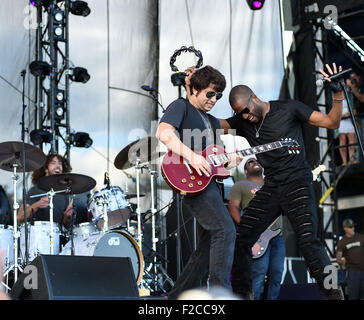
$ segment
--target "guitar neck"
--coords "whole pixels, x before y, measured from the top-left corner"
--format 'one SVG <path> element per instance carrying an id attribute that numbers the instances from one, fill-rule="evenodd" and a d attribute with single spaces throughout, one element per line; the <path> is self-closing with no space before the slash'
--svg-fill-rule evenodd
<path id="1" fill-rule="evenodd" d="M 223 163 L 229 160 L 231 155 L 235 154 L 235 153 L 244 157 L 246 156 L 253 155 L 281 148 L 284 146 L 282 144 L 279 140 L 275 142 L 257 146 L 250 148 L 245 149 L 234 152 L 227 153 L 215 155 L 212 155 L 211 158 L 213 159 L 214 163 L 219 164 Z"/>

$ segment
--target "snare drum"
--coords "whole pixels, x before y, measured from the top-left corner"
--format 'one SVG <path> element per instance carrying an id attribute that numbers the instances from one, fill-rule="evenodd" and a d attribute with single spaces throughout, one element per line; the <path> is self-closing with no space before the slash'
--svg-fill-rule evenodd
<path id="1" fill-rule="evenodd" d="M 122 189 L 116 186 L 113 186 L 109 188 L 105 188 L 100 191 L 93 194 L 89 201 L 88 206 L 88 211 L 91 212 L 94 221 L 100 230 L 104 229 L 103 228 L 104 222 L 104 203 L 107 207 L 108 223 L 108 227 L 110 229 L 119 227 L 125 223 L 130 216 L 131 212 L 129 204 Z"/>
<path id="2" fill-rule="evenodd" d="M 0 247 L 2 258 L 3 273 L 10 265 L 14 264 L 14 254 L 13 233 L 13 227 L 11 226 L 0 225 Z"/>
<path id="3" fill-rule="evenodd" d="M 142 278 L 144 270 L 144 260 L 140 248 L 130 234 L 118 230 L 105 233 L 101 232 L 91 235 L 87 238 L 77 237 L 74 240 L 74 254 L 84 256 L 93 256 L 116 257 L 130 257 L 137 283 L 139 284 Z M 60 255 L 71 255 L 71 241 L 69 241 L 63 248 Z"/>
<path id="4" fill-rule="evenodd" d="M 38 255 L 43 254 L 51 255 L 50 234 L 50 221 L 35 221 L 33 225 L 28 225 L 28 255 L 29 261 L 34 260 Z M 59 254 L 60 250 L 60 231 L 59 227 L 57 223 L 53 223 L 53 237 L 54 235 L 53 244 L 53 254 L 55 255 Z M 22 225 L 20 235 L 20 249 L 22 258 L 25 259 L 25 227 L 26 226 Z"/>

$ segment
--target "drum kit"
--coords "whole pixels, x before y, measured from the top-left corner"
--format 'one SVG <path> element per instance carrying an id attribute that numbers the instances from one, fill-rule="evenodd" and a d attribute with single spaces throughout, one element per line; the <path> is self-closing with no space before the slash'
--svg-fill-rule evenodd
<path id="1" fill-rule="evenodd" d="M 47 158 L 41 150 L 31 145 L 20 142 L 8 142 L 0 143 L 0 168 L 9 171 L 13 171 L 13 225 L 0 225 L 0 248 L 3 252 L 3 263 L 4 285 L 6 289 L 10 290 L 8 280 L 10 272 L 14 272 L 14 284 L 17 280 L 18 272 L 23 272 L 25 266 L 41 254 L 52 255 L 69 255 L 129 257 L 131 261 L 137 284 L 145 288 L 149 287 L 153 291 L 166 292 L 156 278 L 162 273 L 167 281 L 173 286 L 173 282 L 168 276 L 154 254 L 153 262 L 146 269 L 142 252 L 143 240 L 142 216 L 140 201 L 145 194 L 140 193 L 140 176 L 143 169 L 147 169 L 150 174 L 151 198 L 152 249 L 155 254 L 157 250 L 156 220 L 155 185 L 157 173 L 152 167 L 150 163 L 164 154 L 156 151 L 156 140 L 150 137 L 133 142 L 119 152 L 114 162 L 116 168 L 122 170 L 136 168 L 136 194 L 125 194 L 119 186 L 111 186 L 107 175 L 106 187 L 97 192 L 92 192 L 97 182 L 92 178 L 85 175 L 70 173 L 55 174 L 42 177 L 37 181 L 37 187 L 46 192 L 29 197 L 36 198 L 47 196 L 49 200 L 49 221 L 37 221 L 27 222 L 26 213 L 24 224 L 18 226 L 17 217 L 19 206 L 17 200 L 16 187 L 18 179 L 18 172 L 29 172 L 42 168 Z M 64 232 L 63 227 L 54 222 L 53 217 L 54 206 L 53 201 L 55 196 L 59 194 L 68 195 L 72 204 L 77 194 L 90 193 L 87 203 L 87 210 L 92 216 L 92 221 L 76 224 L 73 215 L 68 231 Z M 131 219 L 136 216 L 137 225 L 132 233 Z M 128 201 L 136 197 L 136 210 Z M 63 235 L 67 240 L 64 246 L 60 243 Z M 25 148 L 26 157 L 22 156 L 21 150 Z"/>

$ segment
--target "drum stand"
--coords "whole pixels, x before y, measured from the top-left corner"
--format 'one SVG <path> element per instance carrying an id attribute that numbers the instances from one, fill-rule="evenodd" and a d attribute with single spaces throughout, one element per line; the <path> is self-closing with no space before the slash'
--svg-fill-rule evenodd
<path id="1" fill-rule="evenodd" d="M 102 231 L 105 233 L 108 231 L 108 216 L 107 209 L 109 204 L 109 200 L 108 202 L 106 195 L 103 194 L 103 199 L 102 201 L 104 214 L 103 215 L 104 220 L 103 229 Z"/>
<path id="2" fill-rule="evenodd" d="M 13 237 L 14 259 L 14 264 L 9 266 L 7 269 L 4 274 L 4 278 L 8 276 L 8 273 L 12 270 L 14 270 L 14 283 L 17 281 L 18 277 L 18 270 L 23 273 L 23 269 L 18 265 L 18 240 L 20 236 L 20 232 L 18 231 L 17 218 L 17 212 L 19 208 L 19 205 L 17 201 L 16 190 L 17 181 L 19 177 L 17 174 L 17 170 L 18 164 L 14 163 L 13 166 L 13 174 L 12 178 L 13 182 L 13 192 L 14 196 L 13 203 Z"/>

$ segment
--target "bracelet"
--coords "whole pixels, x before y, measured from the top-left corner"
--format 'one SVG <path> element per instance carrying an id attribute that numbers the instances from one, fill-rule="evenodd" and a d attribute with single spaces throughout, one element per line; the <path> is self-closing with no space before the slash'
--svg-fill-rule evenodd
<path id="1" fill-rule="evenodd" d="M 341 99 L 335 99 L 334 97 L 333 101 L 336 102 L 342 102 L 344 99 L 345 98 Z"/>

